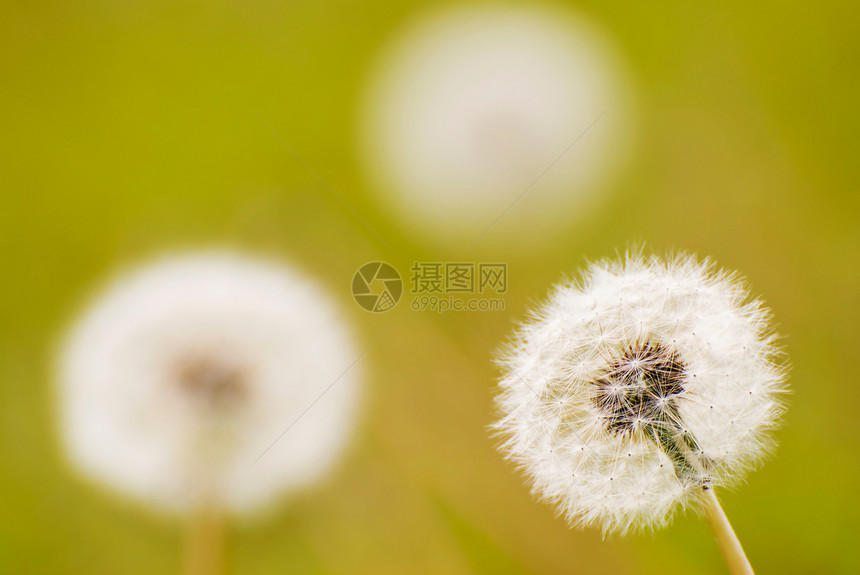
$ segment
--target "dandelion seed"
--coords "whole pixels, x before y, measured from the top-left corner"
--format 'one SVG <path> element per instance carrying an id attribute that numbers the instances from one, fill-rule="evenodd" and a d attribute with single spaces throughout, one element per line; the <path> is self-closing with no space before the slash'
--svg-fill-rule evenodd
<path id="1" fill-rule="evenodd" d="M 353 429 L 358 378 L 355 368 L 340 376 L 357 356 L 349 331 L 325 293 L 300 273 L 275 263 L 229 253 L 202 253 L 162 259 L 119 278 L 95 300 L 66 336 L 59 362 L 59 405 L 62 437 L 70 460 L 81 473 L 118 491 L 160 508 L 188 514 L 212 508 L 234 513 L 248 513 L 272 502 L 278 495 L 312 482 L 333 464 Z M 255 463 L 255 459 L 294 421 L 296 425 Z M 324 392 L 325 396 L 304 412 Z"/>
<path id="2" fill-rule="evenodd" d="M 553 503 L 573 526 L 599 526 L 607 533 L 665 526 L 675 511 L 691 503 L 703 504 L 708 518 L 715 517 L 713 488 L 734 485 L 774 447 L 771 435 L 784 408 L 785 370 L 763 302 L 750 296 L 740 277 L 684 254 L 667 259 L 628 254 L 622 261 L 604 261 L 592 264 L 580 280 L 557 285 L 549 298 L 516 333 L 500 361 L 503 371 L 497 401 L 503 415 L 494 427 L 502 439 L 500 450 L 526 472 L 535 494 Z M 565 401 L 564 411 L 547 409 L 549 402 Z"/>

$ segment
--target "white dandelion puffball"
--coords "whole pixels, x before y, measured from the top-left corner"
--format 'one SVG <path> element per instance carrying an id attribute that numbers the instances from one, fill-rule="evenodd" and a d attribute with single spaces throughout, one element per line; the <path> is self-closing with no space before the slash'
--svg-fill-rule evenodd
<path id="1" fill-rule="evenodd" d="M 447 9 L 413 24 L 385 51 L 369 81 L 361 114 L 359 150 L 375 190 L 385 195 L 385 202 L 417 229 L 442 239 L 474 238 L 514 202 L 513 212 L 496 223 L 495 239 L 505 240 L 512 226 L 539 223 L 561 225 L 585 209 L 618 171 L 628 147 L 629 116 L 626 82 L 613 46 L 593 25 L 569 12 L 546 7 L 483 6 Z"/>
<path id="2" fill-rule="evenodd" d="M 86 476 L 163 509 L 183 512 L 206 506 L 234 512 L 254 511 L 286 491 L 311 483 L 333 464 L 353 429 L 357 396 L 357 369 L 348 370 L 356 356 L 353 339 L 332 302 L 320 288 L 296 270 L 271 262 L 224 251 L 168 257 L 119 277 L 86 311 L 65 339 L 58 367 L 60 429 L 70 461 Z"/>
<path id="3" fill-rule="evenodd" d="M 599 525 L 606 533 L 665 526 L 675 510 L 702 497 L 704 488 L 736 484 L 774 446 L 770 435 L 783 411 L 786 374 L 769 320 L 769 313 L 760 300 L 751 298 L 741 278 L 685 254 L 663 260 L 655 256 L 628 255 L 621 261 L 594 262 L 581 279 L 556 286 L 549 299 L 516 334 L 501 361 L 503 372 L 497 401 L 503 415 L 496 425 L 504 454 L 524 470 L 536 495 L 555 504 L 573 526 Z"/>

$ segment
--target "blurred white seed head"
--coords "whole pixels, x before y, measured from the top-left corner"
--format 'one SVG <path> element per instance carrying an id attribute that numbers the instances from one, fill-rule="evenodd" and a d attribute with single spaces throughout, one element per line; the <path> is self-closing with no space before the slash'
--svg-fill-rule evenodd
<path id="1" fill-rule="evenodd" d="M 329 297 L 309 279 L 289 267 L 232 253 L 204 253 L 165 258 L 119 277 L 90 306 L 66 336 L 59 361 L 58 380 L 62 438 L 72 463 L 84 474 L 123 493 L 165 509 L 183 512 L 201 506 L 217 506 L 233 512 L 254 511 L 284 492 L 313 481 L 332 465 L 353 430 L 357 393 L 357 370 L 342 373 L 357 357 L 352 337 Z M 293 422 L 298 421 L 257 461 L 258 456 Z M 336 379 L 337 383 L 317 402 L 313 403 Z"/>
<path id="2" fill-rule="evenodd" d="M 536 6 L 481 6 L 441 10 L 409 27 L 384 53 L 370 81 L 362 114 L 360 150 L 375 188 L 411 225 L 440 239 L 473 238 L 528 188 L 528 199 L 517 203 L 515 211 L 497 224 L 494 239 L 510 238 L 517 225 L 569 225 L 571 218 L 581 212 L 617 172 L 628 145 L 629 113 L 626 83 L 613 46 L 593 24 L 566 11 Z M 546 170 L 586 130 L 580 141 Z M 514 234 L 517 243 L 528 239 Z"/>
<path id="3" fill-rule="evenodd" d="M 501 359 L 503 371 L 497 401 L 503 415 L 494 427 L 503 439 L 500 450 L 526 472 L 536 495 L 555 504 L 573 526 L 599 525 L 606 533 L 664 526 L 677 509 L 701 497 L 703 487 L 734 485 L 774 447 L 771 435 L 784 409 L 785 370 L 763 302 L 751 298 L 741 278 L 685 254 L 667 259 L 628 254 L 623 260 L 594 262 L 579 280 L 557 285 L 549 298 L 516 333 Z"/>

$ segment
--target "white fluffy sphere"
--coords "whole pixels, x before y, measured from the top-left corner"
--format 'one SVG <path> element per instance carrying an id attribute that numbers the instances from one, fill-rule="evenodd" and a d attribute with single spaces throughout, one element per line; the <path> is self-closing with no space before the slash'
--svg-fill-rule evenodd
<path id="1" fill-rule="evenodd" d="M 685 255 L 666 260 L 629 255 L 621 262 L 605 261 L 592 264 L 581 280 L 558 285 L 548 300 L 516 334 L 501 362 L 504 370 L 498 400 L 503 415 L 496 428 L 504 439 L 500 449 L 526 472 L 536 494 L 554 503 L 573 525 L 598 525 L 608 532 L 664 525 L 678 507 L 702 497 L 702 488 L 734 484 L 774 446 L 770 435 L 784 409 L 785 372 L 763 302 L 751 298 L 739 277 Z"/>
<path id="2" fill-rule="evenodd" d="M 331 466 L 352 433 L 356 410 L 358 369 L 347 370 L 357 356 L 353 338 L 332 302 L 318 286 L 293 268 L 232 253 L 204 253 L 165 258 L 120 276 L 92 304 L 66 336 L 59 362 L 59 404 L 62 437 L 71 462 L 84 474 L 115 489 L 162 508 L 184 511 L 200 506 L 217 506 L 237 513 L 256 509 L 284 492 L 313 481 Z M 255 463 L 257 459 L 292 423 L 296 423 Z"/>
<path id="3" fill-rule="evenodd" d="M 407 29 L 383 55 L 367 91 L 362 117 L 360 149 L 375 189 L 418 231 L 453 240 L 475 238 L 527 189 L 528 193 L 495 226 L 494 240 L 504 239 L 518 225 L 567 223 L 587 206 L 616 172 L 628 146 L 629 112 L 625 97 L 626 87 L 615 52 L 605 37 L 589 23 L 566 12 L 548 8 L 484 6 L 443 10 Z"/>

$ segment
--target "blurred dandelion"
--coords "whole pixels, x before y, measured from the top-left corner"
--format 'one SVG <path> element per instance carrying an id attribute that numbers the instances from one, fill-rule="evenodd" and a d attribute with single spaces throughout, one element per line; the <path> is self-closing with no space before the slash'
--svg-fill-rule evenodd
<path id="1" fill-rule="evenodd" d="M 223 513 L 246 514 L 262 508 L 286 491 L 311 483 L 332 465 L 348 439 L 356 412 L 357 376 L 354 370 L 342 373 L 355 359 L 354 341 L 331 301 L 315 284 L 292 268 L 236 254 L 215 252 L 165 258 L 121 276 L 95 300 L 66 336 L 59 362 L 59 404 L 62 438 L 71 461 L 83 474 L 118 491 L 155 506 L 199 519 L 191 540 L 192 554 L 204 554 L 219 536 L 218 517 Z M 258 461 L 254 462 L 291 421 L 295 425 Z M 326 397 L 304 412 L 324 392 Z"/>
<path id="2" fill-rule="evenodd" d="M 369 84 L 361 117 L 361 153 L 374 185 L 410 224 L 441 239 L 471 239 L 516 202 L 516 217 L 504 218 L 499 227 L 509 224 L 568 224 L 574 212 L 581 212 L 617 171 L 628 147 L 629 115 L 624 77 L 613 47 L 593 25 L 567 12 L 543 7 L 482 6 L 445 10 L 410 27 L 385 52 Z M 530 201 L 517 201 L 527 189 Z"/>
<path id="3" fill-rule="evenodd" d="M 769 312 L 760 300 L 751 298 L 741 278 L 685 254 L 665 259 L 629 254 L 622 260 L 593 263 L 580 281 L 564 282 L 517 332 L 500 361 L 504 371 L 497 400 L 503 415 L 494 427 L 503 439 L 500 449 L 525 471 L 537 496 L 554 503 L 573 526 L 599 526 L 608 533 L 666 526 L 675 510 L 692 503 L 700 504 L 739 573 L 748 564 L 713 494 L 713 487 L 735 485 L 774 447 L 771 435 L 784 409 L 785 369 L 769 323 Z"/>

